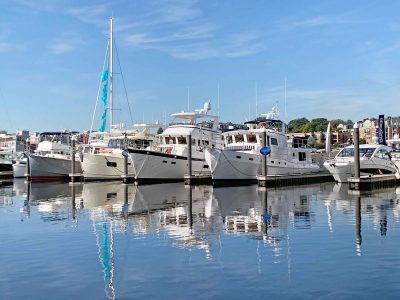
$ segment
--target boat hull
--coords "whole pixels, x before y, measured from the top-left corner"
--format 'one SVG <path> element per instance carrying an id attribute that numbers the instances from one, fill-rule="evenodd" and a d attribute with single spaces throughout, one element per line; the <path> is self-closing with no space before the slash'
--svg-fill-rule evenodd
<path id="1" fill-rule="evenodd" d="M 331 173 L 334 178 L 336 182 L 345 183 L 343 182 L 348 182 L 348 178 L 354 176 L 355 172 L 354 165 L 354 161 L 337 161 L 332 160 L 324 162 L 324 167 Z M 370 161 L 366 161 L 360 160 L 360 175 L 388 174 L 396 174 L 397 170 L 396 166 L 393 164 L 385 163 L 381 163 L 377 161 L 372 162 Z"/>
<path id="2" fill-rule="evenodd" d="M 257 180 L 257 175 L 261 175 L 262 161 L 262 156 L 257 154 L 229 150 L 213 149 L 206 149 L 205 156 L 206 161 L 210 166 L 213 180 Z M 271 176 L 288 175 L 314 173 L 319 172 L 319 168 L 317 165 L 305 163 L 303 164 L 290 162 L 282 159 L 268 158 L 267 159 L 267 175 Z"/>
<path id="3" fill-rule="evenodd" d="M 91 154 L 84 154 L 83 158 L 82 167 L 83 175 L 86 180 L 116 180 L 121 179 L 121 176 L 124 175 L 124 157 L 120 154 L 111 155 Z M 134 174 L 133 167 L 129 157 L 128 160 L 128 174 Z"/>
<path id="4" fill-rule="evenodd" d="M 175 180 L 183 180 L 185 174 L 188 174 L 188 162 L 187 157 L 154 151 L 130 149 L 129 151 L 132 162 L 136 180 L 158 180 L 162 181 Z M 192 171 L 195 173 L 209 172 L 209 169 L 204 160 L 196 158 L 192 160 Z"/>
<path id="5" fill-rule="evenodd" d="M 45 156 L 31 155 L 29 160 L 30 166 L 30 174 L 32 181 L 42 181 L 63 180 L 67 180 L 69 177 L 69 175 L 72 171 L 71 161 L 70 159 L 47 157 Z M 79 160 L 75 162 L 75 173 L 82 173 L 81 163 Z"/>
<path id="6" fill-rule="evenodd" d="M 27 171 L 27 166 L 26 161 L 24 162 L 17 161 L 12 165 L 13 173 L 13 177 L 16 178 L 22 178 L 26 177 Z"/>

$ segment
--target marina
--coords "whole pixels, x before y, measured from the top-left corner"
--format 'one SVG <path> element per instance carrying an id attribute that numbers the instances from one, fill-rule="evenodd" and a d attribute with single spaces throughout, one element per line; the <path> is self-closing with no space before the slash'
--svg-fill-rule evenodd
<path id="1" fill-rule="evenodd" d="M 161 290 L 165 298 L 237 298 L 238 293 L 251 299 L 266 293 L 271 297 L 283 299 L 314 298 L 318 295 L 333 298 L 349 299 L 355 296 L 370 300 L 383 293 L 389 298 L 395 298 L 399 291 L 396 279 L 399 275 L 397 246 L 399 242 L 400 223 L 399 190 L 392 188 L 356 196 L 350 193 L 346 185 L 326 183 L 295 187 L 263 189 L 255 185 L 236 187 L 186 186 L 180 183 L 134 186 L 114 182 L 64 183 L 27 183 L 16 178 L 12 185 L 0 187 L 0 228 L 2 259 L 8 265 L 1 278 L 0 293 L 5 298 L 69 298 L 121 299 L 134 295 L 141 298 L 158 298 Z M 191 288 L 182 290 L 182 284 Z"/>
<path id="2" fill-rule="evenodd" d="M 400 149 L 399 19 L 400 1 L 354 1 L 209 1 L 187 0 L 31 1 L 19 0 L 2 2 L 0 29 L 0 260 L 0 300 L 29 299 L 186 299 L 327 299 L 398 299 L 400 292 Z"/>

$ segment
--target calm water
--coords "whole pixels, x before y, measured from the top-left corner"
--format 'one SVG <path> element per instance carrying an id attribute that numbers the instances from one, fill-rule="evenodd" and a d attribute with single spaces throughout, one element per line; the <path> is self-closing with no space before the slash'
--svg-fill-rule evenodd
<path id="1" fill-rule="evenodd" d="M 0 187 L 0 299 L 276 299 L 398 299 L 400 292 L 400 190 L 393 189 L 359 197 L 350 194 L 345 186 L 326 184 L 279 189 L 260 190 L 255 186 L 220 188 L 201 186 L 190 189 L 182 184 L 127 186 L 117 183 L 90 183 L 73 187 L 67 184 L 33 184 L 29 187 L 22 181 L 15 181 L 13 186 Z"/>

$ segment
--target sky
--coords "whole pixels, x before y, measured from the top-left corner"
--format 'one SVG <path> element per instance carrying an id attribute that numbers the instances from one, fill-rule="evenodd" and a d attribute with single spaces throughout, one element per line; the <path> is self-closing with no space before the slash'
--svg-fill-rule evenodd
<path id="1" fill-rule="evenodd" d="M 125 123 L 128 128 L 134 123 L 169 122 L 171 113 L 202 108 L 205 101 L 210 101 L 212 108 L 210 114 L 219 115 L 221 120 L 242 123 L 270 110 L 273 105 L 277 105 L 282 119 L 287 121 L 301 117 L 351 120 L 355 121 L 384 114 L 388 116 L 400 116 L 400 20 L 398 16 L 400 1 L 339 0 L 335 1 L 285 0 L 116 0 L 112 1 L 64 0 L 0 0 L 0 128 L 12 132 L 18 129 L 41 131 L 52 130 L 87 130 L 91 127 L 108 40 L 109 18 L 114 17 L 114 38 L 118 56 L 114 55 L 114 123 Z M 100 126 L 102 106 L 99 102 L 94 117 L 94 130 Z"/>

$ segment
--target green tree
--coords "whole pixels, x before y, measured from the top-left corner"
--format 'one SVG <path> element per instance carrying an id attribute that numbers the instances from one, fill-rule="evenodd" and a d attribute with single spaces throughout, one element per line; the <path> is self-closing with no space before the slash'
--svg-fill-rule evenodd
<path id="1" fill-rule="evenodd" d="M 310 121 L 310 125 L 307 131 L 308 132 L 323 132 L 327 130 L 328 120 L 324 118 L 315 118 L 317 119 L 313 119 Z"/>
<path id="2" fill-rule="evenodd" d="M 303 118 L 296 119 L 292 120 L 288 123 L 288 131 L 291 132 L 305 132 L 303 129 L 305 125 L 307 125 L 309 122 L 309 120 L 303 117 Z"/>

